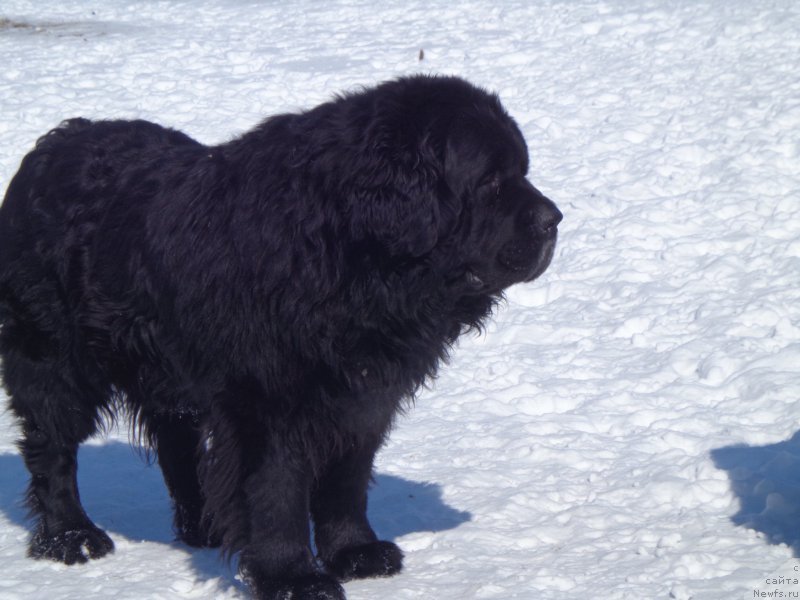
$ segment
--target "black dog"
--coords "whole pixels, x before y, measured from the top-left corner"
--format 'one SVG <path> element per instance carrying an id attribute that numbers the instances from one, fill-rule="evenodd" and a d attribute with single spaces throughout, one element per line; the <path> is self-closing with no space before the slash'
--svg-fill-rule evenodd
<path id="1" fill-rule="evenodd" d="M 529 161 L 523 137 L 496 97 L 457 78 L 416 76 L 338 98 L 305 113 L 275 116 L 235 141 L 209 148 L 180 133 L 148 122 L 70 120 L 40 139 L 9 185 L 0 213 L 0 343 L 5 385 L 22 430 L 21 451 L 32 475 L 28 499 L 37 522 L 29 554 L 72 564 L 112 552 L 113 541 L 89 519 L 80 504 L 76 481 L 76 448 L 116 410 L 125 409 L 157 456 L 174 503 L 176 535 L 190 545 L 221 545 L 227 554 L 239 553 L 241 571 L 257 599 L 343 600 L 342 579 L 392 575 L 401 569 L 402 555 L 395 543 L 379 541 L 366 519 L 367 492 L 374 457 L 402 404 L 434 373 L 461 332 L 481 325 L 507 286 L 539 277 L 552 259 L 561 212 L 525 179 Z M 310 550 L 309 515 L 313 518 L 317 557 Z"/>

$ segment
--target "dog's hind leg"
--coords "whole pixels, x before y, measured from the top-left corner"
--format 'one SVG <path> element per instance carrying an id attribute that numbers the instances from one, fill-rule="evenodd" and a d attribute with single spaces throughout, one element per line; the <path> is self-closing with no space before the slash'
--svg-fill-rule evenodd
<path id="1" fill-rule="evenodd" d="M 174 528 L 178 538 L 191 546 L 204 547 L 215 547 L 220 545 L 220 540 L 209 533 L 210 522 L 203 518 L 204 501 L 198 478 L 198 453 L 202 451 L 200 447 L 201 437 L 197 418 L 191 413 L 168 412 L 146 416 L 147 428 L 154 441 L 159 463 L 173 503 L 174 511 Z"/>
<path id="2" fill-rule="evenodd" d="M 11 408 L 20 420 L 23 435 L 19 447 L 31 476 L 27 499 L 32 515 L 38 520 L 29 547 L 29 555 L 35 558 L 47 558 L 70 564 L 86 562 L 89 558 L 97 558 L 113 551 L 114 545 L 110 538 L 89 519 L 81 504 L 77 484 L 77 452 L 79 444 L 96 431 L 98 396 L 88 385 L 82 386 L 58 358 L 32 357 L 4 343 L 3 362 L 4 383 L 10 397 Z"/>

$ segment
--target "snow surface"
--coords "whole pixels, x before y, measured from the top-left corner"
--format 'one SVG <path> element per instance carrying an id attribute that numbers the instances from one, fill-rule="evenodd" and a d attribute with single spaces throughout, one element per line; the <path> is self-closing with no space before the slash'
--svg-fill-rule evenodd
<path id="1" fill-rule="evenodd" d="M 370 514 L 378 533 L 395 541 L 406 551 L 406 571 L 396 578 L 346 583 L 349 599 L 752 599 L 767 577 L 800 551 L 800 4 L 793 0 L 685 2 L 664 0 L 454 2 L 450 0 L 246 2 L 236 0 L 84 3 L 77 0 L 2 0 L 0 17 L 0 186 L 3 190 L 35 138 L 68 116 L 144 118 L 179 128 L 208 143 L 225 140 L 276 112 L 310 107 L 344 90 L 415 72 L 459 74 L 498 92 L 523 129 L 532 153 L 532 179 L 566 214 L 555 261 L 539 282 L 514 288 L 485 336 L 463 339 L 450 365 L 401 420 L 379 458 Z M 87 511 L 117 542 L 114 556 L 73 568 L 24 558 L 27 532 L 19 499 L 27 482 L 9 414 L 0 415 L 0 599 L 244 599 L 246 590 L 213 551 L 196 551 L 172 541 L 168 498 L 157 467 L 147 467 L 130 448 L 124 428 L 82 448 L 80 479 Z"/>

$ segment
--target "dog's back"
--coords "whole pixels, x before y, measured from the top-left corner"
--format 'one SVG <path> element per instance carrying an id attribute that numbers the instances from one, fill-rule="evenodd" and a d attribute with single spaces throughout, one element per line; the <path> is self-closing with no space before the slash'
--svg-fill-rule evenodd
<path id="1" fill-rule="evenodd" d="M 40 138 L 33 149 L 23 160 L 19 170 L 10 183 L 4 200 L 0 208 L 0 231 L 3 235 L 0 239 L 0 265 L 5 266 L 13 255 L 14 246 L 7 236 L 16 237 L 32 233 L 29 228 L 43 225 L 46 218 L 68 217 L 77 212 L 91 209 L 94 204 L 109 199 L 107 193 L 123 183 L 120 179 L 132 165 L 149 161 L 158 161 L 160 154 L 170 148 L 190 146 L 199 147 L 199 143 L 182 133 L 142 120 L 128 121 L 118 120 L 93 122 L 82 117 L 66 121 Z"/>
<path id="2" fill-rule="evenodd" d="M 57 321 L 69 312 L 68 306 L 82 287 L 80 280 L 91 236 L 115 200 L 131 197 L 131 189 L 147 183 L 134 181 L 138 169 L 134 166 L 157 162 L 173 148 L 203 147 L 185 134 L 145 121 L 91 121 L 82 117 L 66 121 L 40 138 L 23 160 L 17 174 L 12 178 L 0 208 L 0 348 L 23 348 L 34 354 L 71 346 L 72 340 L 60 339 L 67 334 L 64 324 Z M 119 219 L 131 212 L 121 209 Z M 128 190 L 125 195 L 117 192 L 124 188 Z"/>

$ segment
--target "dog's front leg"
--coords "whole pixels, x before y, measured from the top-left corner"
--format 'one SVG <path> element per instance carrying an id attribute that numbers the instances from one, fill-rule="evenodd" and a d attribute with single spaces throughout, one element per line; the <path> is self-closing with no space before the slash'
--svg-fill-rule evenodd
<path id="1" fill-rule="evenodd" d="M 316 543 L 320 558 L 330 573 L 343 581 L 358 578 L 389 576 L 398 573 L 402 567 L 402 552 L 393 542 L 379 541 L 367 518 L 367 490 L 371 478 L 374 456 L 381 442 L 381 436 L 374 436 L 370 439 L 365 439 L 328 465 L 314 488 L 311 499 L 311 510 L 315 525 Z"/>
<path id="2" fill-rule="evenodd" d="M 244 481 L 243 489 L 249 526 L 248 541 L 240 554 L 240 572 L 258 600 L 345 600 L 344 591 L 335 579 L 321 570 L 313 556 L 310 546 L 309 515 L 309 497 L 313 476 L 305 460 L 290 451 L 288 444 L 278 444 L 273 438 L 268 449 L 251 475 Z"/>

